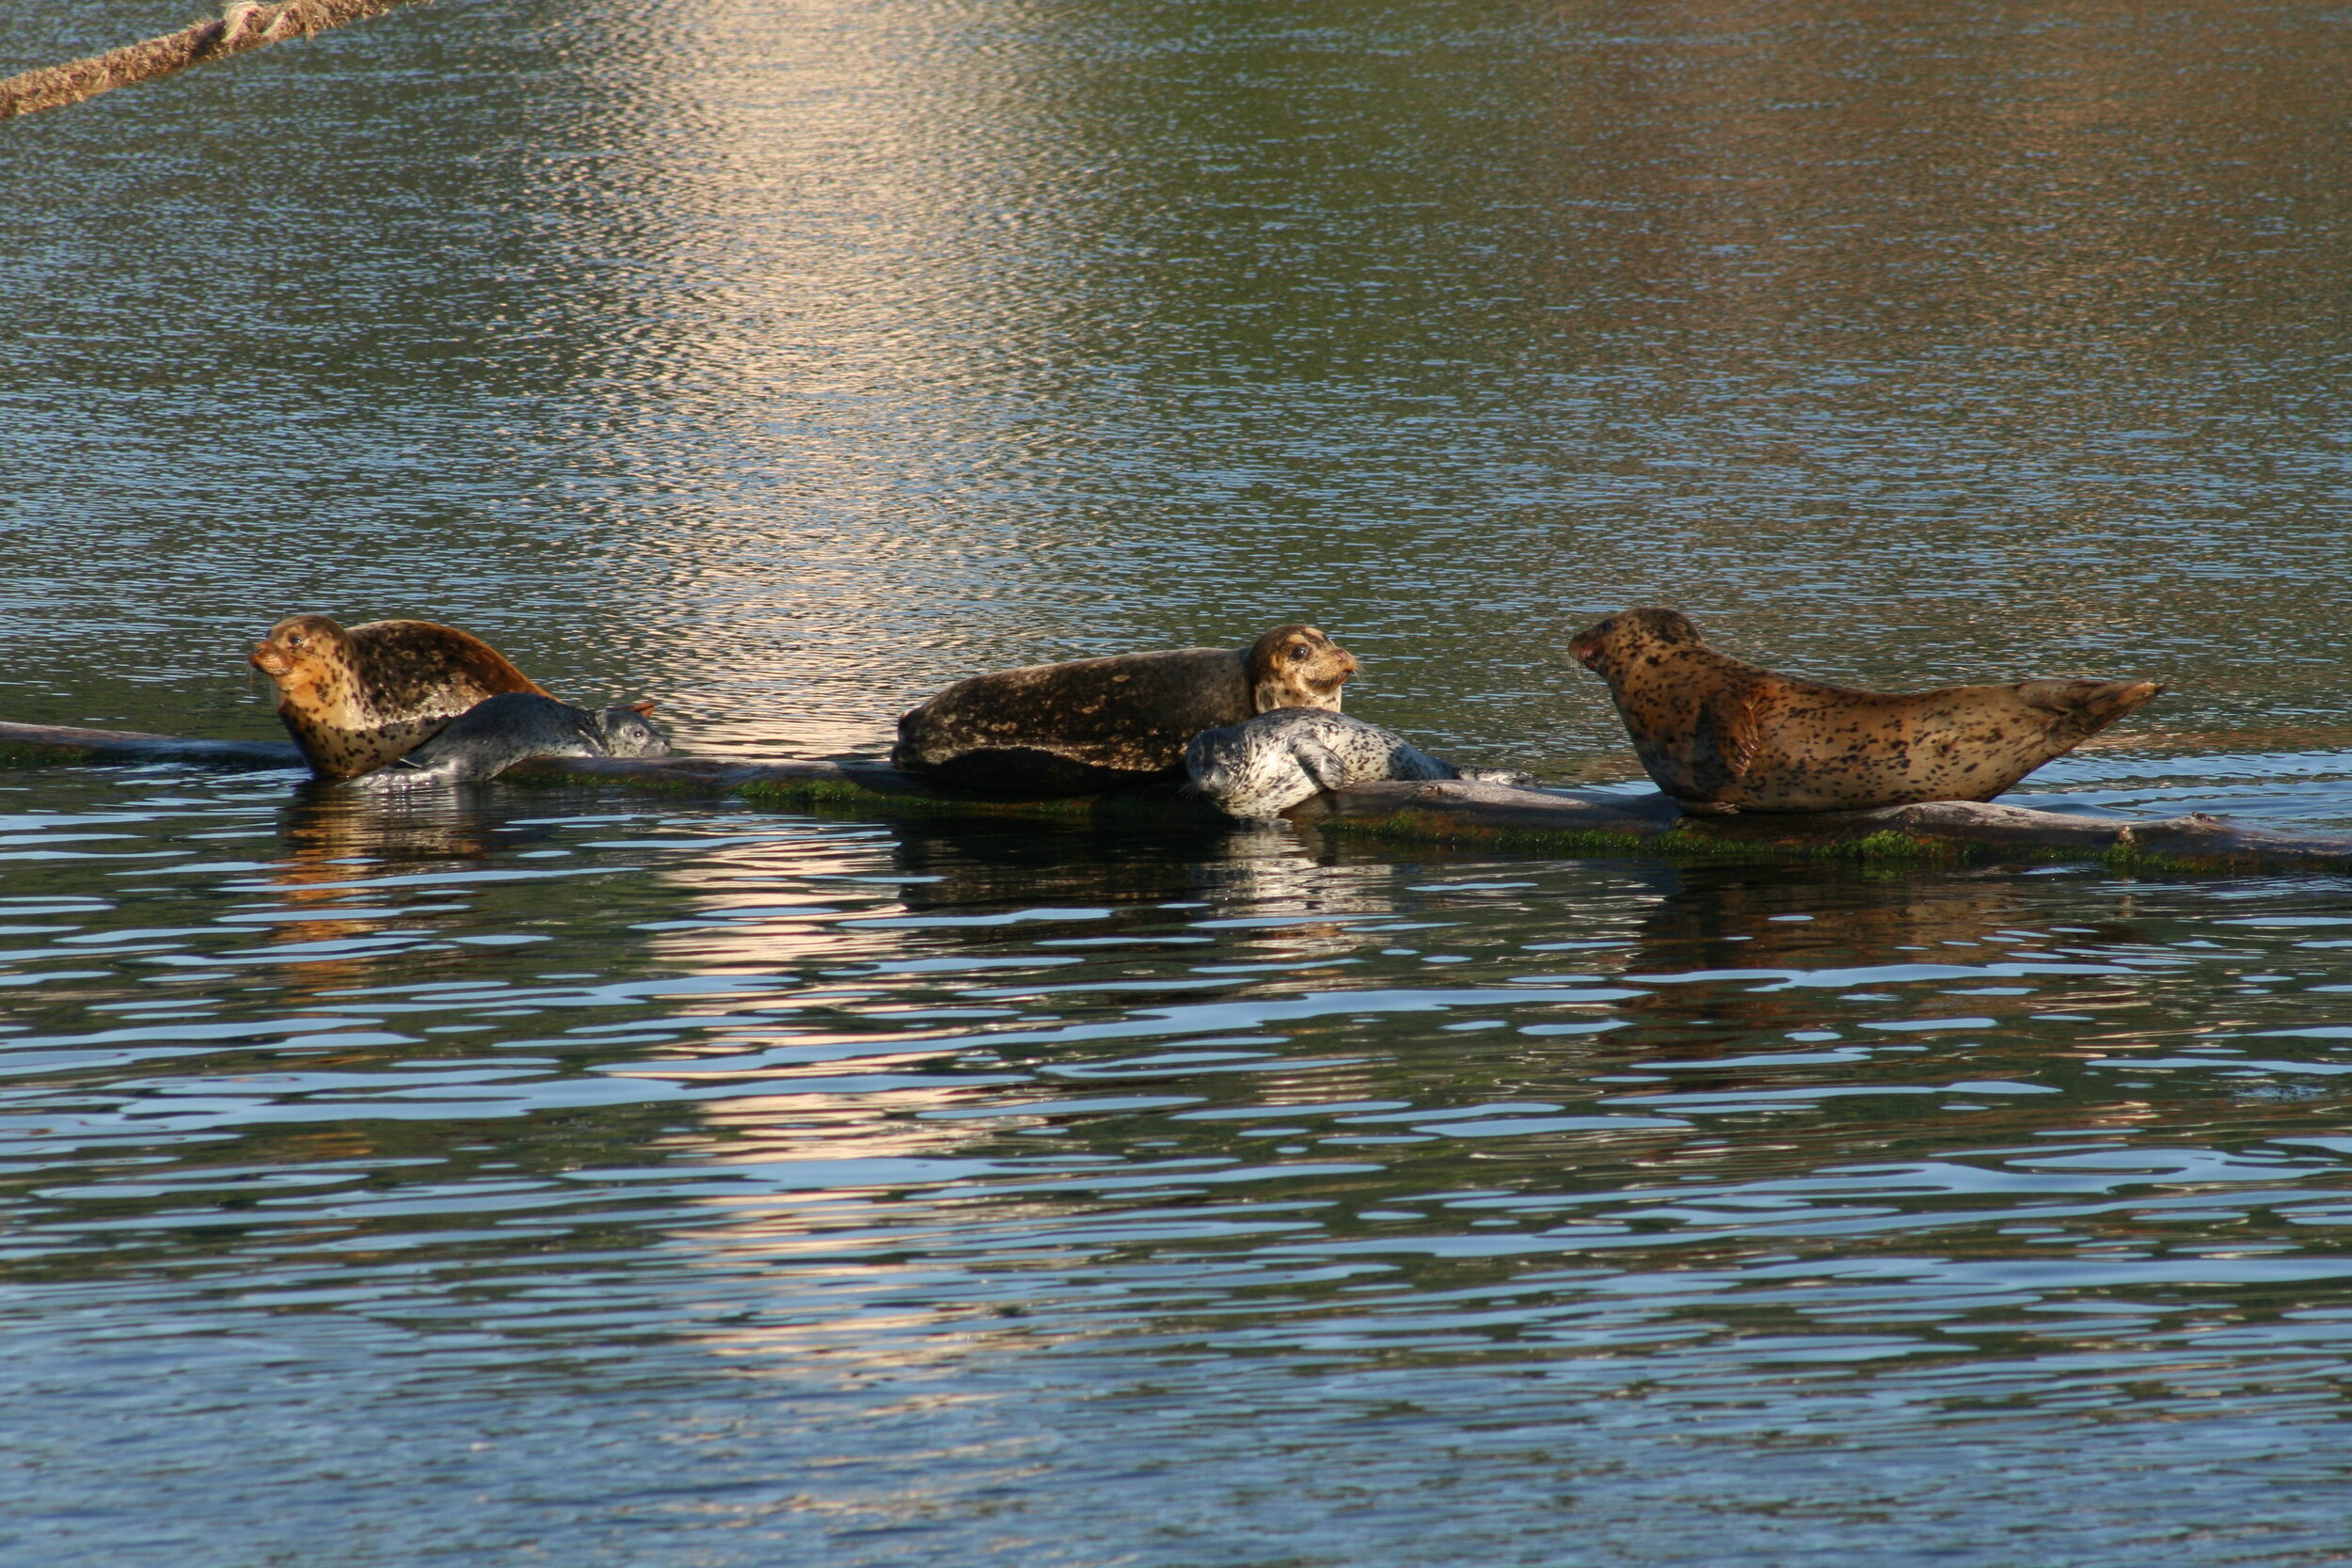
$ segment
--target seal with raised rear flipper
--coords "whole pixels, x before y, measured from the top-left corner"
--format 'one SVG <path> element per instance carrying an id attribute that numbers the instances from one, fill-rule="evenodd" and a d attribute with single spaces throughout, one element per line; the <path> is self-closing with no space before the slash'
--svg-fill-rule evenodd
<path id="1" fill-rule="evenodd" d="M 1846 812 L 1935 800 L 1987 800 L 2166 689 L 2153 681 L 2048 678 L 1897 695 L 1852 689 L 1780 675 L 1714 651 L 1679 611 L 1651 608 L 1615 613 L 1578 634 L 1569 645 L 1577 659 L 1604 677 L 1644 767 L 1660 789 L 1693 814 Z"/>
<path id="2" fill-rule="evenodd" d="M 1381 780 L 1464 779 L 1525 786 L 1537 784 L 1534 776 L 1518 770 L 1457 766 L 1422 752 L 1392 732 L 1336 712 L 1293 707 L 1265 712 L 1238 724 L 1202 731 L 1185 747 L 1184 763 L 1193 788 L 1231 816 L 1248 818 L 1271 817 L 1320 792 Z"/>
<path id="3" fill-rule="evenodd" d="M 655 705 L 649 702 L 608 706 L 600 710 L 580 709 L 534 693 L 512 692 L 492 697 L 470 708 L 415 749 L 380 768 L 347 782 L 342 787 L 366 789 L 447 786 L 489 781 L 516 763 L 532 757 L 645 757 L 669 755 L 668 744 L 647 719 Z"/>
<path id="4" fill-rule="evenodd" d="M 413 750 L 460 715 L 488 698 L 509 692 L 548 693 L 487 643 L 456 628 L 424 621 L 390 620 L 346 628 L 325 615 L 306 614 L 280 620 L 249 655 L 249 662 L 270 677 L 277 690 L 277 711 L 318 779 L 334 783 L 369 773 Z"/>
<path id="5" fill-rule="evenodd" d="M 1282 707 L 1338 710 L 1343 684 L 1357 668 L 1357 659 L 1311 626 L 1275 627 L 1244 651 L 1192 649 L 1101 657 L 981 675 L 949 687 L 901 718 L 891 761 L 900 768 L 955 787 L 989 793 L 1047 797 L 1097 793 L 1150 782 L 1181 780 L 1186 743 L 1198 733 Z"/>

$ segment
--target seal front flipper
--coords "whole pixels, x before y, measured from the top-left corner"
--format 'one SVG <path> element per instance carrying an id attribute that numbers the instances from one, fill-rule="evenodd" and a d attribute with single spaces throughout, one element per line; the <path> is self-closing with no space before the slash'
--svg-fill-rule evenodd
<path id="1" fill-rule="evenodd" d="M 1349 764 L 1320 740 L 1311 736 L 1300 735 L 1292 738 L 1289 744 L 1290 752 L 1305 775 L 1322 791 L 1338 791 L 1358 781 Z"/>
<path id="2" fill-rule="evenodd" d="M 1699 733 L 1711 744 L 1714 754 L 1729 782 L 1744 779 L 1763 745 L 1762 713 L 1771 693 L 1762 682 L 1728 683 L 1708 695 L 1701 705 Z"/>

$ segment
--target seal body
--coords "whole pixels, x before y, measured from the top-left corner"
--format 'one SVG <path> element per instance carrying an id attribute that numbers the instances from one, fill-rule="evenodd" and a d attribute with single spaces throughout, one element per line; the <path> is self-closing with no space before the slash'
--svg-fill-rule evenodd
<path id="1" fill-rule="evenodd" d="M 616 705 L 598 710 L 580 709 L 536 693 L 512 692 L 489 698 L 466 711 L 412 751 L 381 768 L 349 782 L 352 788 L 393 788 L 452 785 L 487 781 L 516 763 L 530 757 L 661 756 L 670 753 L 667 744 L 646 717 L 653 704 Z"/>
<path id="2" fill-rule="evenodd" d="M 489 645 L 456 628 L 422 621 L 387 620 L 346 628 L 324 615 L 298 615 L 278 623 L 248 658 L 274 682 L 278 714 L 319 779 L 334 783 L 373 771 L 412 750 L 475 705 L 507 691 L 549 695 Z"/>
<path id="3" fill-rule="evenodd" d="M 1380 780 L 1470 779 L 1515 784 L 1534 784 L 1533 776 L 1515 770 L 1462 768 L 1422 752 L 1391 731 L 1330 711 L 1285 707 L 1196 735 L 1185 747 L 1184 765 L 1194 789 L 1228 814 L 1239 817 L 1270 817 L 1319 792 Z"/>
<path id="4" fill-rule="evenodd" d="M 1610 616 L 1576 636 L 1571 653 L 1605 679 L 1644 767 L 1660 789 L 1695 814 L 1838 812 L 1934 800 L 1986 800 L 2163 691 L 2152 681 L 2047 678 L 1900 695 L 1861 691 L 1779 675 L 1708 649 L 1689 619 L 1668 609 L 1637 609 Z"/>
<path id="5" fill-rule="evenodd" d="M 1194 649 L 1095 658 L 983 675 L 953 685 L 900 718 L 894 765 L 950 785 L 988 792 L 1050 796 L 1082 794 L 1181 778 L 1186 743 L 1195 734 L 1280 707 L 1338 710 L 1343 684 L 1358 666 L 1355 658 L 1314 627 L 1295 624 L 1270 630 L 1245 651 Z"/>

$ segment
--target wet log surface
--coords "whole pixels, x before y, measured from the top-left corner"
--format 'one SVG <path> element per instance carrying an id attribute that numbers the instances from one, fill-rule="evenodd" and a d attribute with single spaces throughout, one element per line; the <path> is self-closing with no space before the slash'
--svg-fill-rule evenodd
<path id="1" fill-rule="evenodd" d="M 293 742 L 202 740 L 103 729 L 0 722 L 0 766 L 127 765 L 171 763 L 233 770 L 264 770 L 305 768 L 304 759 Z"/>
<path id="2" fill-rule="evenodd" d="M 1693 816 L 1660 794 L 1531 789 L 1466 781 L 1376 783 L 1315 798 L 1286 814 L 1295 826 L 1324 838 L 1480 846 L 1570 855 L 1627 855 L 1702 862 L 1843 860 L 1886 866 L 2091 861 L 2129 870 L 2352 871 L 2352 834 L 2278 832 L 2200 814 L 2169 818 L 2120 819 L 2042 811 L 1997 802 L 1933 802 L 1860 812 L 1778 816 Z M 690 795 L 739 796 L 763 806 L 852 815 L 1017 818 L 1074 823 L 1212 827 L 1230 822 L 1204 802 L 1171 790 L 1040 800 L 981 797 L 945 789 L 877 761 L 850 758 L 747 763 L 707 758 L 535 759 L 508 769 L 501 785 L 632 788 Z M 0 722 L 0 766 L 176 765 L 243 770 L 298 769 L 302 759 L 291 743 L 199 740 L 118 731 Z"/>

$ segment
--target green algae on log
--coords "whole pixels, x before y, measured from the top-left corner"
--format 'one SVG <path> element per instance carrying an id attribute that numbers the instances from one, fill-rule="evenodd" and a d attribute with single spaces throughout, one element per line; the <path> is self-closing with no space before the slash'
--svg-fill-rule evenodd
<path id="1" fill-rule="evenodd" d="M 2100 818 L 1989 802 L 1934 802 L 1844 813 L 1696 816 L 1658 793 L 1536 790 L 1467 781 L 1380 782 L 1314 798 L 1286 814 L 1295 826 L 1327 838 L 1524 850 L 1568 857 L 1624 856 L 1690 862 L 1840 862 L 1892 871 L 1981 863 L 2094 863 L 2129 872 L 2352 871 L 2352 836 L 2268 832 L 2201 814 L 2161 819 Z M 500 784 L 616 788 L 740 799 L 774 809 L 867 816 L 1025 820 L 1117 828 L 1232 825 L 1205 802 L 1169 790 L 1030 800 L 976 796 L 946 789 L 877 761 L 854 758 L 742 763 L 706 758 L 535 758 L 506 770 Z M 301 768 L 300 754 L 288 743 L 194 740 L 126 732 L 0 722 L 0 767 L 173 763 L 244 770 Z"/>
<path id="2" fill-rule="evenodd" d="M 771 808 L 864 815 L 1009 818 L 1065 822 L 1149 822 L 1175 826 L 1216 826 L 1231 820 L 1201 800 L 1176 792 L 1136 790 L 1090 796 L 1026 800 L 953 790 L 880 762 L 857 758 L 796 760 L 763 764 L 729 764 L 711 759 L 672 758 L 539 758 L 518 764 L 500 775 L 500 782 L 528 786 L 612 784 L 680 793 L 732 794 Z"/>
<path id="3" fill-rule="evenodd" d="M 1565 855 L 1629 854 L 1690 861 L 1847 861 L 1898 868 L 1994 863 L 2097 862 L 2120 870 L 2352 870 L 2352 836 L 2275 833 L 2203 814 L 2160 819 L 2101 818 L 1990 802 L 1929 802 L 1853 812 L 1692 816 L 1660 794 L 1558 793 L 1461 781 L 1372 784 L 1316 798 L 1291 812 L 1293 820 L 1327 835 L 1545 850 Z"/>

